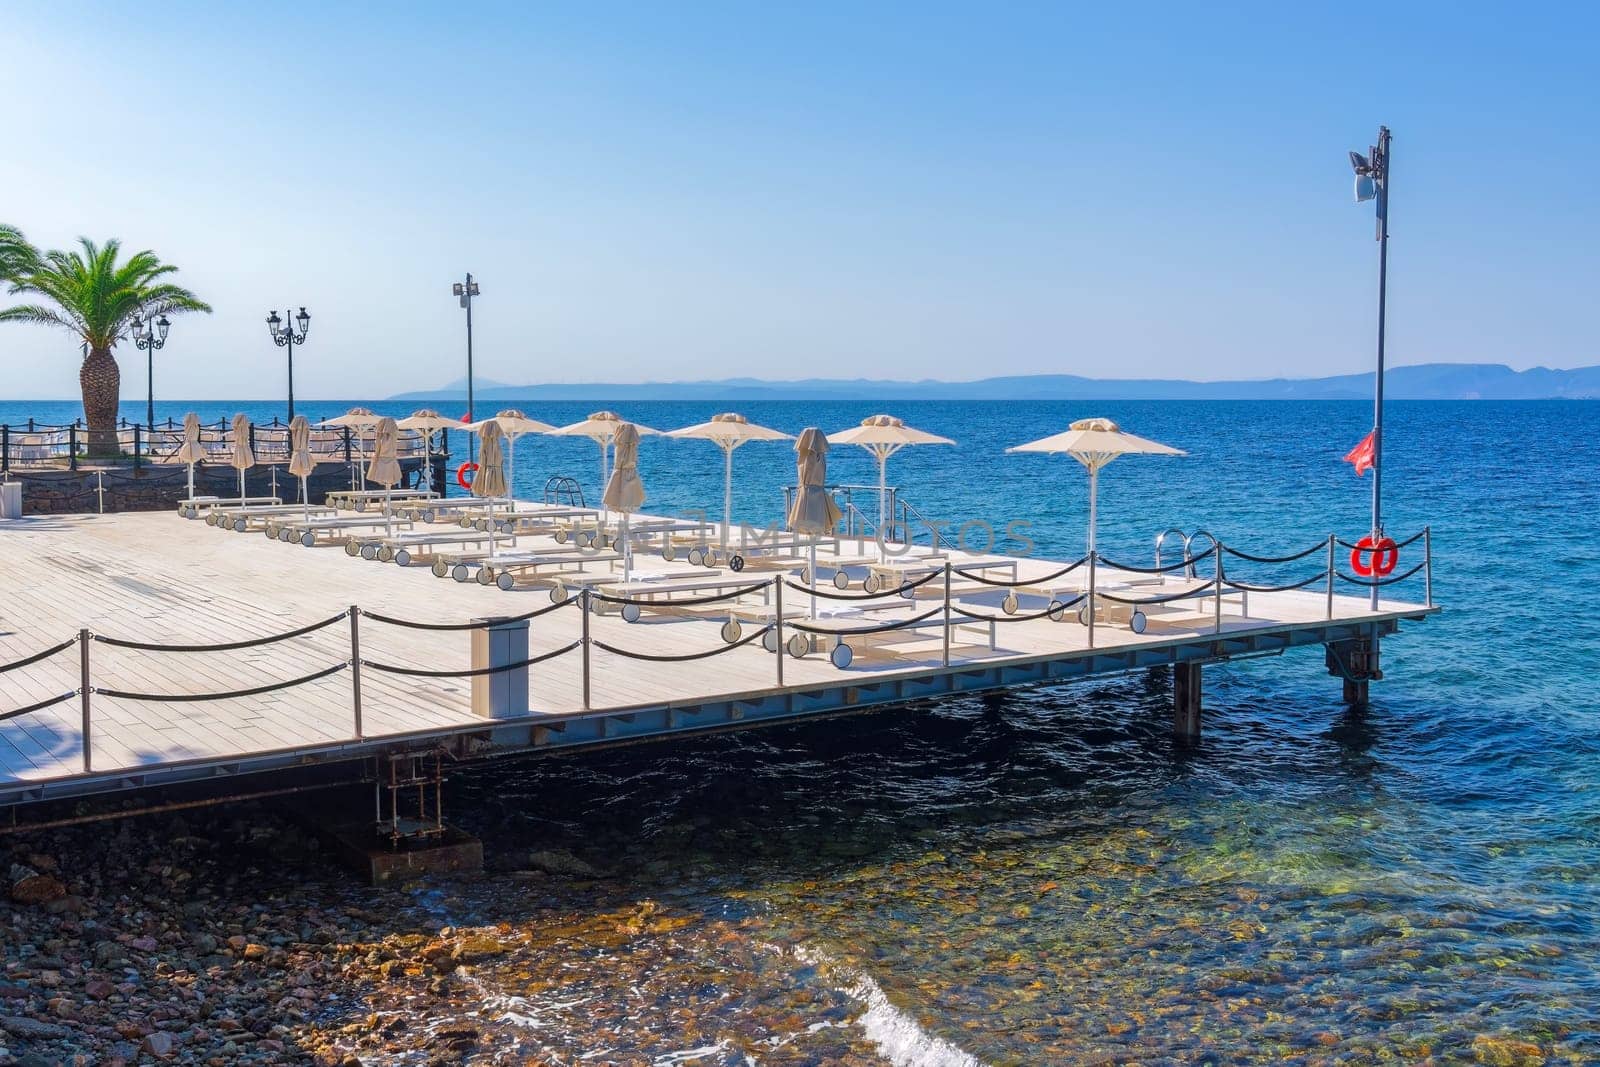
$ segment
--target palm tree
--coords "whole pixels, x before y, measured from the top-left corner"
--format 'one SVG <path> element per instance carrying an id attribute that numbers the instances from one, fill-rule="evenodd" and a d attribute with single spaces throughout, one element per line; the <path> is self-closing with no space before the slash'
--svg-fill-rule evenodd
<path id="1" fill-rule="evenodd" d="M 111 350 L 126 333 L 134 316 L 170 315 L 190 311 L 211 312 L 211 308 L 188 289 L 159 280 L 178 268 L 162 263 L 152 251 L 139 251 L 119 264 L 120 241 L 113 239 L 100 246 L 86 238 L 80 238 L 81 251 L 48 251 L 12 278 L 11 293 L 39 294 L 46 301 L 0 309 L 0 322 L 27 322 L 61 326 L 73 332 L 88 346 L 80 370 L 80 383 L 91 454 L 114 455 L 119 451 L 115 432 L 120 396 L 120 370 Z"/>
<path id="2" fill-rule="evenodd" d="M 22 232 L 14 227 L 0 222 L 0 282 L 8 282 L 30 271 L 37 263 L 37 251 L 26 240 Z"/>

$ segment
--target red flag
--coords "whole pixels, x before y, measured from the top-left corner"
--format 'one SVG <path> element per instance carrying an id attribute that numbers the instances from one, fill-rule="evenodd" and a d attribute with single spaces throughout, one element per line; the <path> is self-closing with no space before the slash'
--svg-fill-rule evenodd
<path id="1" fill-rule="evenodd" d="M 1367 435 L 1347 454 L 1343 457 L 1344 461 L 1353 464 L 1358 477 L 1363 476 L 1365 472 L 1374 465 L 1375 455 L 1375 429 Z"/>

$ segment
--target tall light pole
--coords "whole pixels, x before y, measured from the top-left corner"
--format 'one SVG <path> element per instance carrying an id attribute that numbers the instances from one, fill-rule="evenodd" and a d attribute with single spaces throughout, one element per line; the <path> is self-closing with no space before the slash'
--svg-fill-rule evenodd
<path id="1" fill-rule="evenodd" d="M 1370 146 L 1368 156 L 1352 151 L 1348 154 L 1355 173 L 1355 194 L 1357 202 L 1374 199 L 1376 208 L 1376 238 L 1379 244 L 1379 269 L 1377 359 L 1375 386 L 1372 461 L 1371 537 L 1375 543 L 1383 534 L 1381 505 L 1383 401 L 1384 394 L 1386 293 L 1389 188 L 1390 184 L 1390 130 L 1385 126 L 1380 126 L 1376 145 Z M 1369 603 L 1374 610 L 1378 607 L 1379 587 L 1372 585 Z"/>
<path id="2" fill-rule="evenodd" d="M 141 315 L 136 315 L 131 324 L 132 335 L 136 348 L 147 352 L 147 430 L 153 430 L 155 422 L 153 402 L 153 352 L 162 349 L 165 345 L 170 327 L 170 323 L 164 314 L 152 322 L 148 321 Z"/>
<path id="3" fill-rule="evenodd" d="M 293 351 L 295 345 L 305 343 L 310 317 L 303 305 L 293 318 L 280 319 L 275 309 L 269 315 L 266 321 L 270 333 L 276 345 L 287 348 L 288 366 L 288 419 L 292 421 L 294 416 L 293 371 Z M 296 334 L 295 326 L 299 326 Z"/>
<path id="4" fill-rule="evenodd" d="M 473 279 L 472 273 L 468 272 L 465 276 L 465 281 L 452 284 L 452 293 L 458 298 L 460 305 L 466 312 L 467 367 L 466 382 L 467 404 L 467 422 L 475 421 L 474 406 L 472 329 L 472 300 L 479 295 L 479 286 Z M 469 439 L 469 458 L 475 459 L 475 442 Z"/>

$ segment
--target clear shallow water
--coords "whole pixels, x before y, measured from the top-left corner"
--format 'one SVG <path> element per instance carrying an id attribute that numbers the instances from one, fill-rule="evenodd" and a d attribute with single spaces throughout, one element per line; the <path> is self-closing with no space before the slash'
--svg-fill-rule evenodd
<path id="1" fill-rule="evenodd" d="M 457 779 L 450 808 L 504 870 L 521 866 L 530 850 L 566 849 L 611 876 L 589 885 L 497 875 L 441 900 L 419 893 L 415 905 L 441 924 L 511 923 L 527 947 L 478 970 L 427 1011 L 475 1013 L 510 1047 L 556 1059 L 721 1063 L 984 1063 L 1325 1061 L 1586 1062 L 1600 1061 L 1600 893 L 1600 630 L 1584 598 L 1600 577 L 1588 528 L 1600 510 L 1600 405 L 1553 403 L 1394 403 L 1386 446 L 1389 531 L 1399 536 L 1432 522 L 1441 616 L 1390 641 L 1371 709 L 1349 713 L 1314 649 L 1206 672 L 1206 738 L 1198 752 L 1177 752 L 1167 739 L 1169 681 L 1138 674 L 1059 689 L 914 707 L 804 726 L 497 767 Z M 891 477 L 925 513 L 949 520 L 1029 521 L 1041 553 L 1081 553 L 1085 500 L 1082 470 L 1063 458 L 1003 456 L 1003 449 L 1096 413 L 1190 451 L 1188 459 L 1121 459 L 1102 478 L 1102 550 L 1144 561 L 1157 529 L 1203 525 L 1233 544 L 1271 554 L 1364 529 L 1368 487 L 1337 460 L 1365 431 L 1371 412 L 1359 403 L 911 404 L 892 406 L 911 423 L 957 438 L 962 447 L 912 449 L 891 460 Z M 653 509 L 716 504 L 721 454 L 706 443 L 644 441 L 640 464 Z M 736 453 L 737 513 L 774 519 L 794 463 L 787 447 L 750 445 Z M 519 450 L 519 485 L 534 492 L 552 470 L 579 476 L 593 494 L 598 450 L 588 442 L 531 438 Z M 872 411 L 847 405 L 762 404 L 744 413 L 784 429 L 840 429 Z M 704 419 L 724 405 L 630 404 L 621 413 L 664 430 Z M 876 470 L 860 450 L 834 450 L 833 477 L 871 483 Z M 560 424 L 602 405 L 528 405 L 529 414 Z M 305 405 L 318 417 L 348 405 Z"/>

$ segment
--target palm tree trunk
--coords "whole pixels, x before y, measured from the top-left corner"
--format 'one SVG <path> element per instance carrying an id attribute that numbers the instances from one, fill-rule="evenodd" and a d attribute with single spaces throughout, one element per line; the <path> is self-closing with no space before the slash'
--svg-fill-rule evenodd
<path id="1" fill-rule="evenodd" d="M 99 457 L 113 457 L 121 454 L 116 429 L 120 398 L 120 369 L 109 349 L 92 345 L 80 368 L 80 384 L 85 416 L 89 431 L 87 447 L 89 455 Z"/>

